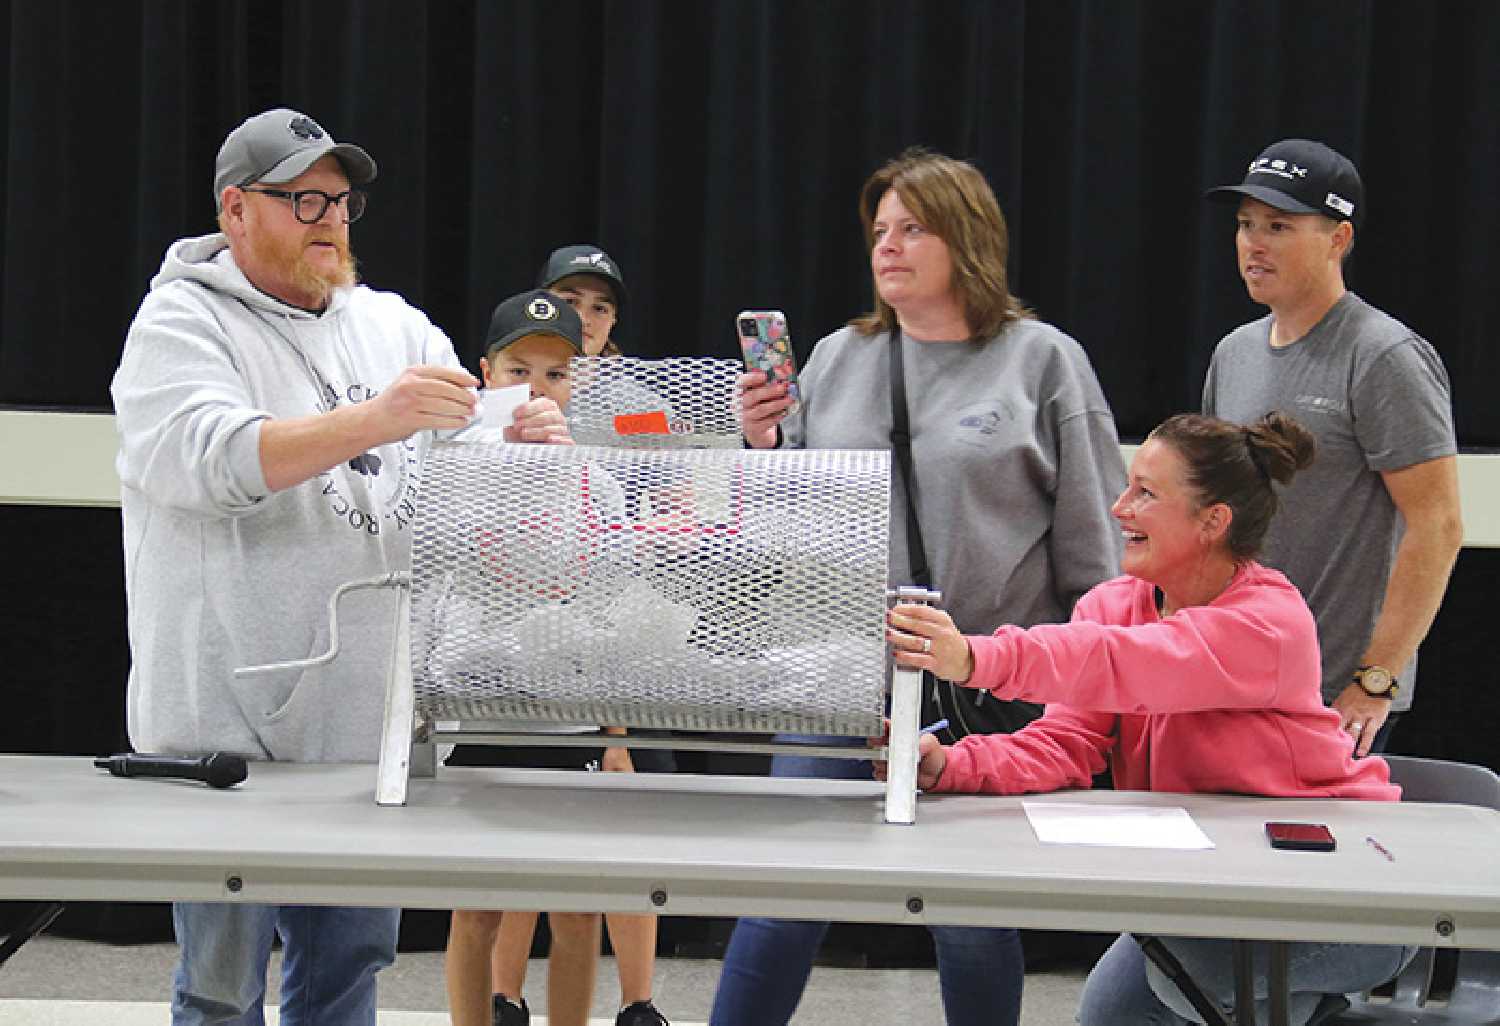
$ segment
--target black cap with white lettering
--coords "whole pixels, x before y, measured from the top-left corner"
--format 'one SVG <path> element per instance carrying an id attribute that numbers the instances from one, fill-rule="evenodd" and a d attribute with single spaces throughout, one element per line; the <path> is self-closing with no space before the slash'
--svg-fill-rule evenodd
<path id="1" fill-rule="evenodd" d="M 1250 196 L 1280 210 L 1295 213 L 1320 214 L 1337 221 L 1347 220 L 1359 224 L 1363 215 L 1363 187 L 1357 169 L 1346 157 L 1322 143 L 1304 139 L 1286 139 L 1268 146 L 1249 166 L 1243 184 L 1213 188 L 1204 195 L 1211 200 L 1236 201 L 1238 196 Z"/>
<path id="2" fill-rule="evenodd" d="M 623 311 L 627 297 L 624 281 L 617 264 L 599 247 L 591 245 L 571 245 L 558 248 L 552 252 L 540 270 L 537 281 L 538 287 L 551 288 L 565 278 L 580 274 L 592 275 L 604 280 L 611 290 L 615 303 L 617 314 Z"/>

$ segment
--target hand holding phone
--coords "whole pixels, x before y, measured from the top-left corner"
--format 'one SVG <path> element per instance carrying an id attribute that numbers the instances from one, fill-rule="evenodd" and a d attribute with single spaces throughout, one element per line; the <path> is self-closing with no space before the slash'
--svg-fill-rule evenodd
<path id="1" fill-rule="evenodd" d="M 1278 849 L 1304 851 L 1331 852 L 1336 848 L 1335 840 L 1327 825 L 1315 823 L 1267 822 L 1264 827 L 1272 848 Z"/>
<path id="2" fill-rule="evenodd" d="M 768 383 L 785 383 L 791 403 L 787 412 L 796 412 L 800 406 L 800 390 L 794 353 L 784 314 L 776 310 L 763 311 L 745 310 L 736 316 L 737 336 L 747 369 L 764 371 Z"/>

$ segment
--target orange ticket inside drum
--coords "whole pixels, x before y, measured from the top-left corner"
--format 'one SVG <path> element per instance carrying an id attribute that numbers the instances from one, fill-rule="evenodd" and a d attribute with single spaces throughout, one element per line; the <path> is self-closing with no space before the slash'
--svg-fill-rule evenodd
<path id="1" fill-rule="evenodd" d="M 647 413 L 617 415 L 614 419 L 615 430 L 620 435 L 670 434 L 668 421 L 664 410 Z"/>

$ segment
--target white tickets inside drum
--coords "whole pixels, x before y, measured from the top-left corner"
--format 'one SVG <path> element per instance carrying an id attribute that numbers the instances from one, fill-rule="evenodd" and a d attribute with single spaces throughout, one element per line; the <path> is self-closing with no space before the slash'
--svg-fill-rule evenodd
<path id="1" fill-rule="evenodd" d="M 530 385 L 520 384 L 502 388 L 486 388 L 479 391 L 480 412 L 477 425 L 488 430 L 502 430 L 512 425 L 514 410 L 530 400 Z"/>

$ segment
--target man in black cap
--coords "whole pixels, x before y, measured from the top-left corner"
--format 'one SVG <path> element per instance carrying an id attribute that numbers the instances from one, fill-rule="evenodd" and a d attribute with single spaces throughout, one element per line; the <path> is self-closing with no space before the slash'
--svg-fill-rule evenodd
<path id="1" fill-rule="evenodd" d="M 1269 315 L 1232 331 L 1217 347 L 1204 387 L 1203 412 L 1248 424 L 1274 408 L 1296 415 L 1318 438 L 1317 460 L 1282 493 L 1283 506 L 1269 530 L 1262 562 L 1283 571 L 1302 592 L 1317 619 L 1323 656 L 1323 697 L 1339 712 L 1361 755 L 1384 749 L 1393 713 L 1411 707 L 1417 647 L 1432 623 L 1462 540 L 1449 379 L 1439 356 L 1423 338 L 1346 289 L 1343 267 L 1365 213 L 1362 181 L 1351 161 L 1320 142 L 1288 138 L 1267 148 L 1250 164 L 1242 183 L 1209 190 L 1209 199 L 1237 203 L 1237 262 L 1251 299 L 1270 307 Z"/>
<path id="2" fill-rule="evenodd" d="M 132 324 L 112 387 L 117 422 L 132 665 L 127 694 L 129 737 L 137 750 L 195 754 L 223 749 L 255 759 L 305 762 L 374 761 L 378 753 L 395 597 L 371 592 L 341 609 L 341 655 L 328 665 L 236 681 L 235 667 L 278 662 L 324 649 L 327 598 L 339 584 L 406 569 L 421 468 L 433 431 L 463 428 L 475 410 L 474 378 L 462 369 L 447 337 L 400 297 L 356 285 L 348 226 L 363 214 L 376 163 L 361 147 L 339 143 L 306 114 L 280 107 L 249 118 L 225 138 L 215 166 L 214 200 L 221 232 L 173 243 Z M 172 1003 L 174 1024 L 261 1022 L 267 961 L 277 934 L 283 941 L 282 1024 L 373 1026 L 376 1017 L 375 974 L 394 959 L 399 910 L 182 902 L 173 907 L 181 954 Z M 516 433 L 535 441 L 567 435 L 557 406 L 546 401 L 523 409 Z"/>

